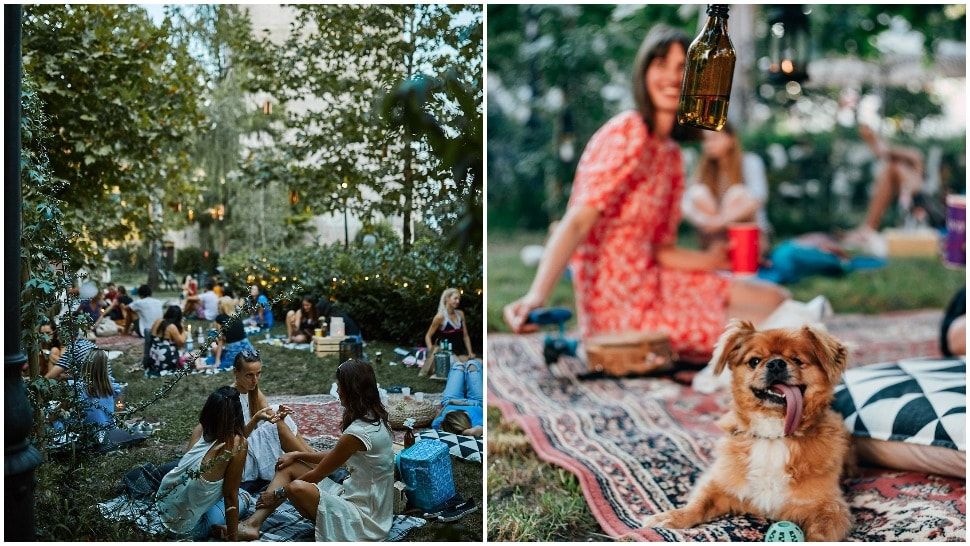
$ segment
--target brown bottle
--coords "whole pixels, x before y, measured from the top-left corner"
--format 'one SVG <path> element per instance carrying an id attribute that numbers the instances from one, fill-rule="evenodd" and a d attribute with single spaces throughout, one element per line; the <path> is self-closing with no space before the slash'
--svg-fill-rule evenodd
<path id="1" fill-rule="evenodd" d="M 728 5 L 712 5 L 707 8 L 708 20 L 704 28 L 690 46 L 686 56 L 686 65 L 677 117 L 677 123 L 709 130 L 720 131 L 726 123 L 736 57 L 734 49 L 727 33 Z"/>

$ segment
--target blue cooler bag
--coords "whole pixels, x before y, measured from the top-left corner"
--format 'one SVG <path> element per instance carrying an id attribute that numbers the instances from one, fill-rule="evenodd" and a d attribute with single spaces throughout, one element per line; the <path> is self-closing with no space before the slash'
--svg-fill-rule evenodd
<path id="1" fill-rule="evenodd" d="M 448 446 L 444 443 L 437 440 L 422 440 L 398 454 L 397 463 L 401 479 L 407 486 L 406 491 L 410 504 L 423 510 L 430 510 L 444 504 L 457 494 L 453 479 L 451 459 Z"/>

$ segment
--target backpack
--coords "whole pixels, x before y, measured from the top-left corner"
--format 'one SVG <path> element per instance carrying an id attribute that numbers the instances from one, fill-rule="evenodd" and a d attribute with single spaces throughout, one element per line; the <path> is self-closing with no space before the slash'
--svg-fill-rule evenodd
<path id="1" fill-rule="evenodd" d="M 152 498 L 159 489 L 162 479 L 166 474 L 177 466 L 178 461 L 176 460 L 157 467 L 152 463 L 147 463 L 129 470 L 122 478 L 120 486 L 121 494 L 126 494 L 133 500 L 148 500 Z"/>

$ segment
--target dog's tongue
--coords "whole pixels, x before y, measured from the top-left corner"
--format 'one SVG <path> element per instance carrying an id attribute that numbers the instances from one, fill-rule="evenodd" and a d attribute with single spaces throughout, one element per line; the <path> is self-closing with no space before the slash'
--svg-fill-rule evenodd
<path id="1" fill-rule="evenodd" d="M 786 401 L 785 436 L 791 435 L 799 423 L 803 407 L 803 401 L 801 391 L 796 387 L 781 383 L 771 385 L 771 390 L 784 395 Z"/>

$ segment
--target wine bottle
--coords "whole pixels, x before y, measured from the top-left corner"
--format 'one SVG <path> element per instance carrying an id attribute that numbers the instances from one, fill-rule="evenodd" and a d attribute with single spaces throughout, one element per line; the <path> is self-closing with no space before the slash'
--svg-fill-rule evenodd
<path id="1" fill-rule="evenodd" d="M 720 131 L 726 123 L 736 57 L 735 51 L 728 35 L 727 26 L 729 5 L 710 4 L 707 9 L 708 19 L 705 26 L 689 47 L 687 54 L 686 65 L 677 117 L 678 124 L 710 130 Z"/>

